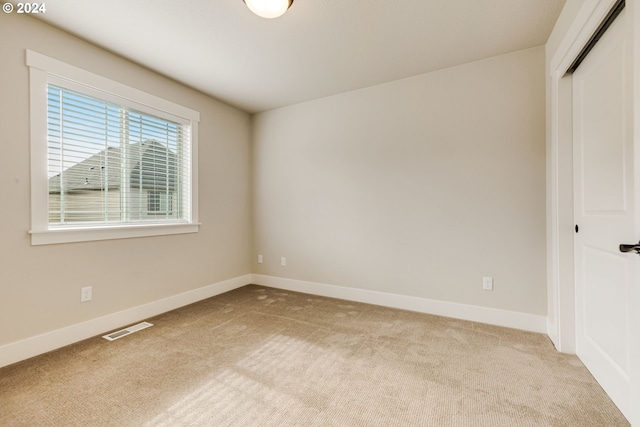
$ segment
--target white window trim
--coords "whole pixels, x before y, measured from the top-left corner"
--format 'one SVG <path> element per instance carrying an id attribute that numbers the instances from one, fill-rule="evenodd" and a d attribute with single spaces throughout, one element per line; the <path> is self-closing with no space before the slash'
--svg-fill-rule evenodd
<path id="1" fill-rule="evenodd" d="M 150 94 L 27 49 L 26 52 L 26 64 L 30 69 L 30 117 L 31 179 L 31 245 L 40 245 L 166 235 L 198 232 L 198 125 L 200 118 L 198 112 Z M 107 94 L 113 94 L 137 104 L 146 106 L 189 121 L 191 128 L 191 218 L 189 222 L 177 224 L 155 223 L 88 226 L 58 227 L 50 228 L 48 216 L 47 141 L 47 84 L 54 79 L 63 79 L 101 91 Z"/>

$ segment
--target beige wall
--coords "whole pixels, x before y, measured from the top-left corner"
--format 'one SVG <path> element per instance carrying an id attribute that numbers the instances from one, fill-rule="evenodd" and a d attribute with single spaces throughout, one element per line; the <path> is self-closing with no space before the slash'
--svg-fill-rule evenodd
<path id="1" fill-rule="evenodd" d="M 546 314 L 545 239 L 545 106 L 544 47 L 540 47 L 260 114 L 254 117 L 253 153 L 254 185 L 254 256 L 264 254 L 264 264 L 254 264 L 254 273 L 542 315 Z M 494 276 L 495 291 L 482 291 L 482 276 Z M 287 267 L 280 267 L 280 256 L 287 256 Z"/>
<path id="2" fill-rule="evenodd" d="M 0 21 L 0 136 L 2 151 L 0 158 L 0 193 L 3 203 L 0 225 L 0 345 L 5 344 L 250 273 L 251 265 L 250 119 L 249 115 L 107 52 L 27 16 L 1 14 Z M 31 247 L 28 232 L 30 225 L 30 187 L 28 71 L 24 61 L 27 48 L 143 90 L 200 112 L 199 143 L 200 233 L 194 234 Z M 79 301 L 82 286 L 93 286 L 93 301 L 82 305 Z"/>
<path id="3" fill-rule="evenodd" d="M 0 227 L 0 346 L 253 272 L 261 274 L 537 314 L 545 314 L 544 227 L 544 51 L 541 47 L 269 112 L 253 117 L 253 148 L 249 115 L 31 18 L 14 14 L 0 16 L 0 126 L 3 151 L 0 161 L 0 195 L 5 202 Z M 24 63 L 24 49 L 30 49 L 105 76 L 201 112 L 199 133 L 200 233 L 194 234 L 31 247 L 28 234 L 30 210 L 28 70 Z M 80 287 L 93 286 L 93 302 L 79 304 Z M 484 275 L 495 277 L 495 292 L 480 290 Z M 258 252 L 265 256 L 265 264 L 254 263 Z M 287 256 L 288 267 L 279 267 L 280 256 Z"/>

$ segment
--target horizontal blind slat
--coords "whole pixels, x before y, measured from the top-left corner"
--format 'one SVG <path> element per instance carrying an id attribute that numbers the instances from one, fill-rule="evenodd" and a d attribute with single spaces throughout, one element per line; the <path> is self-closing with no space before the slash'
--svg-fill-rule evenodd
<path id="1" fill-rule="evenodd" d="M 181 221 L 190 218 L 188 192 L 190 164 L 189 127 L 101 100 L 50 84 L 48 102 L 50 224 L 70 224 L 159 221 Z"/>

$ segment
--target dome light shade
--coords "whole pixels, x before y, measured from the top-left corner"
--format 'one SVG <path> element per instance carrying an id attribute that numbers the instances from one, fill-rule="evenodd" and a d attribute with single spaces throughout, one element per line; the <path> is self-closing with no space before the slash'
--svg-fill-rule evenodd
<path id="1" fill-rule="evenodd" d="M 292 4 L 294 0 L 243 0 L 249 9 L 255 14 L 264 18 L 276 18 L 284 14 Z"/>

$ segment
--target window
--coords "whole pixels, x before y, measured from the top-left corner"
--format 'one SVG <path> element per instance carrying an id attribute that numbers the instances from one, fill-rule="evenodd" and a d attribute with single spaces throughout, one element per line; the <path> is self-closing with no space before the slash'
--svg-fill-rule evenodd
<path id="1" fill-rule="evenodd" d="M 188 206 L 182 206 L 183 182 L 190 180 L 186 173 L 189 161 L 188 127 L 177 123 L 139 112 L 48 83 L 48 103 L 47 112 L 49 226 L 96 223 L 101 224 L 131 222 L 158 221 L 160 215 L 164 215 L 165 223 L 180 222 L 188 219 Z M 175 195 L 178 201 L 176 212 L 167 210 L 167 202 Z"/>
<path id="2" fill-rule="evenodd" d="M 196 166 L 198 113 L 186 108 L 28 50 L 27 63 L 31 68 L 32 156 L 32 244 L 42 244 L 181 233 L 197 231 L 197 181 Z"/>
<path id="3" fill-rule="evenodd" d="M 147 211 L 148 215 L 172 215 L 173 211 L 172 204 L 172 198 L 173 194 L 171 192 L 150 191 L 148 192 Z"/>

